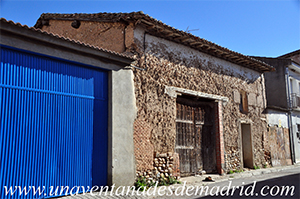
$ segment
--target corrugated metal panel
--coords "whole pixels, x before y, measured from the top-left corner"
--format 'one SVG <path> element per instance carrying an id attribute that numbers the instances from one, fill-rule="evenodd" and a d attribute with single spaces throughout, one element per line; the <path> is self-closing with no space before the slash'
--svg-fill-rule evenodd
<path id="1" fill-rule="evenodd" d="M 0 171 L 0 198 L 6 198 L 4 186 L 19 186 L 23 187 L 34 186 L 45 186 L 45 191 L 41 196 L 35 195 L 31 189 L 26 198 L 50 197 L 50 186 L 91 186 L 95 183 L 102 185 L 106 184 L 107 146 L 107 73 L 67 62 L 7 48 L 1 47 L 0 96 L 0 160 L 1 164 Z M 102 147 L 97 151 L 93 151 L 93 142 Z M 96 167 L 102 172 L 92 173 L 92 167 Z M 20 198 L 18 190 L 12 198 Z M 21 198 L 25 197 L 24 193 Z"/>

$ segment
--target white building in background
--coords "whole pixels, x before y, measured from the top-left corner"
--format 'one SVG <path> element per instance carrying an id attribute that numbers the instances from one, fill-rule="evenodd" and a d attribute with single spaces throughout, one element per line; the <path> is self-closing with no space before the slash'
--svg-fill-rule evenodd
<path id="1" fill-rule="evenodd" d="M 276 71 L 264 74 L 265 76 L 266 93 L 267 101 L 267 108 L 266 110 L 268 121 L 269 126 L 276 126 L 285 128 L 289 128 L 291 155 L 293 163 L 300 163 L 300 49 L 276 58 L 254 57 L 271 65 L 276 68 Z"/>

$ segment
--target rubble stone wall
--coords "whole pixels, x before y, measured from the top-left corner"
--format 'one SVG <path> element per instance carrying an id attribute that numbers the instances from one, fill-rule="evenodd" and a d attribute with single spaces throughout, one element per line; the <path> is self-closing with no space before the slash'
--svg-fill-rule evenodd
<path id="1" fill-rule="evenodd" d="M 86 43 L 118 52 L 133 52 L 137 54 L 139 59 L 136 65 L 146 70 L 133 69 L 134 73 L 135 92 L 137 107 L 137 117 L 134 128 L 134 136 L 136 164 L 136 168 L 140 170 L 151 170 L 154 165 L 150 163 L 156 152 L 163 153 L 169 152 L 174 153 L 176 132 L 176 98 L 165 95 L 165 86 L 173 86 L 215 95 L 229 97 L 229 102 L 222 106 L 225 164 L 225 170 L 241 169 L 241 140 L 240 125 L 242 120 L 250 123 L 253 135 L 254 159 L 255 164 L 262 166 L 265 161 L 263 140 L 267 130 L 266 117 L 262 113 L 265 107 L 264 82 L 263 76 L 258 72 L 203 53 L 183 45 L 146 34 L 142 27 L 137 26 L 133 33 L 133 24 L 82 21 L 78 29 L 71 27 L 72 21 L 49 20 L 49 26 L 44 26 L 43 30 Z M 240 110 L 240 90 L 246 91 L 248 95 L 249 113 L 244 115 Z M 148 137 L 141 140 L 142 135 Z"/>
<path id="2" fill-rule="evenodd" d="M 176 131 L 176 99 L 170 97 L 164 93 L 165 86 L 173 86 L 216 95 L 228 97 L 230 101 L 223 108 L 223 123 L 225 154 L 225 164 L 227 170 L 242 168 L 241 161 L 241 139 L 240 126 L 241 120 L 248 121 L 251 125 L 251 130 L 253 134 L 254 158 L 255 165 L 261 166 L 265 163 L 263 144 L 264 133 L 267 129 L 266 118 L 262 113 L 265 106 L 264 83 L 263 77 L 260 73 L 226 61 L 219 59 L 177 43 L 172 42 L 148 34 L 144 35 L 143 29 L 136 28 L 135 33 L 135 42 L 139 48 L 143 52 L 143 39 L 145 36 L 146 44 L 145 54 L 140 53 L 139 67 L 146 68 L 146 70 L 142 70 L 134 69 L 135 79 L 135 91 L 138 111 L 137 118 L 142 119 L 150 125 L 152 130 L 150 142 L 153 144 L 154 152 L 164 153 L 169 152 L 174 152 Z M 244 90 L 248 93 L 249 105 L 249 114 L 244 114 L 240 112 L 240 90 Z"/>
<path id="3" fill-rule="evenodd" d="M 169 152 L 160 154 L 161 153 L 156 152 L 156 153 L 152 155 L 154 156 L 153 163 L 153 168 L 151 169 L 139 170 L 138 169 L 136 174 L 137 178 L 144 178 L 148 181 L 156 183 L 157 182 L 164 181 L 168 182 L 170 178 L 171 178 L 179 180 L 180 178 L 180 172 L 178 168 L 179 167 L 178 163 L 179 161 L 178 154 Z"/>

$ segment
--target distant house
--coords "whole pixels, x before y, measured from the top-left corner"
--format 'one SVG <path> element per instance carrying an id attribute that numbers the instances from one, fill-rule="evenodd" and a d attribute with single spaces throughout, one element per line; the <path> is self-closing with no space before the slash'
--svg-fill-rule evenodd
<path id="1" fill-rule="evenodd" d="M 135 116 L 135 102 L 133 78 L 133 71 L 127 67 L 134 61 L 132 57 L 86 44 L 12 22 L 0 18 L 0 51 L 1 55 L 0 76 L 0 159 L 1 165 L 0 176 L 0 198 L 37 198 L 64 195 L 73 188 L 73 193 L 86 191 L 94 185 L 100 186 L 114 183 L 118 185 L 131 185 L 134 178 L 133 150 L 132 129 Z M 6 195 L 5 186 L 14 190 L 19 186 L 28 190 L 28 194 L 18 195 L 22 192 L 17 190 L 13 196 Z M 36 194 L 30 186 L 40 189 L 42 195 Z M 113 164 L 114 171 L 106 168 Z M 121 160 L 122 164 L 116 162 Z"/>
<path id="2" fill-rule="evenodd" d="M 276 58 L 254 57 L 263 61 L 275 67 L 276 71 L 265 74 L 265 79 L 267 103 L 268 124 L 271 126 L 275 126 L 282 128 L 282 132 L 278 132 L 274 143 L 282 145 L 281 149 L 279 151 L 273 150 L 273 154 L 271 154 L 274 165 L 280 165 L 291 164 L 290 158 L 296 163 L 300 163 L 300 49 Z M 291 138 L 291 143 L 287 142 L 288 138 Z M 288 136 L 288 128 L 290 132 Z"/>
<path id="3" fill-rule="evenodd" d="M 274 70 L 271 66 L 263 62 L 228 49 L 183 31 L 178 30 L 159 21 L 141 12 L 126 13 L 69 14 L 42 14 L 34 27 L 88 44 L 109 49 L 121 53 L 135 56 L 138 61 L 131 65 L 134 75 L 134 80 L 137 115 L 133 126 L 134 130 L 135 163 L 137 175 L 153 178 L 179 174 L 183 176 L 192 175 L 205 171 L 209 173 L 220 173 L 247 168 L 252 168 L 256 165 L 261 167 L 269 162 L 265 151 L 265 137 L 267 130 L 266 116 L 262 113 L 266 107 L 265 89 L 263 73 Z"/>

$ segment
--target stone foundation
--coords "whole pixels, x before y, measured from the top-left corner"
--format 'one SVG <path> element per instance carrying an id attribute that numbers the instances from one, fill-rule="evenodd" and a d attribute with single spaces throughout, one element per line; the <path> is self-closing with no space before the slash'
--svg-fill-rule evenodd
<path id="1" fill-rule="evenodd" d="M 159 154 L 161 153 L 155 153 L 152 165 L 148 165 L 148 168 L 154 168 L 152 169 L 137 170 L 137 175 L 136 173 L 137 178 L 144 178 L 148 181 L 152 181 L 154 182 L 161 181 L 163 180 L 168 181 L 169 177 L 171 177 L 175 179 L 180 179 L 179 161 L 179 157 L 177 153 L 167 152 L 169 153 L 165 153 Z"/>

